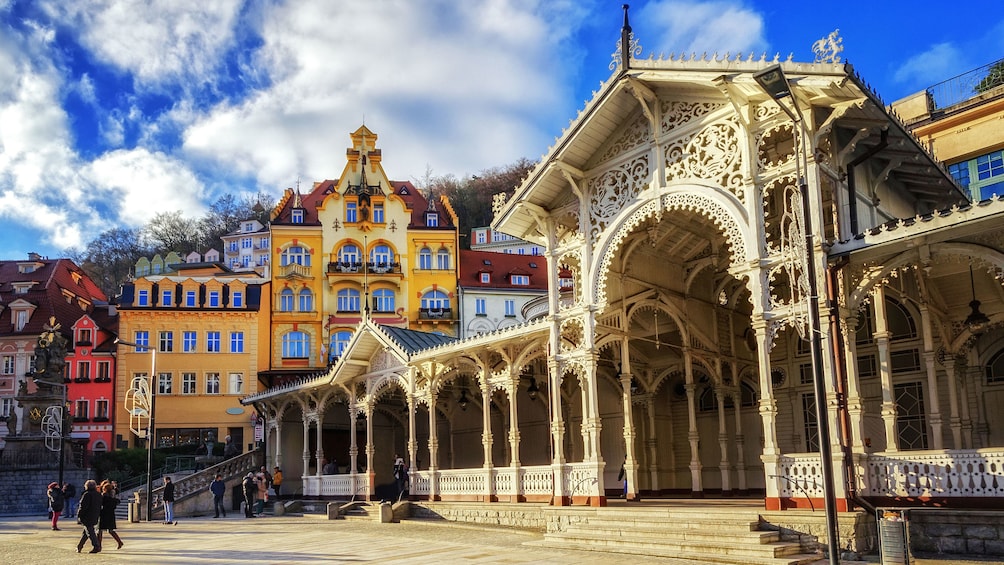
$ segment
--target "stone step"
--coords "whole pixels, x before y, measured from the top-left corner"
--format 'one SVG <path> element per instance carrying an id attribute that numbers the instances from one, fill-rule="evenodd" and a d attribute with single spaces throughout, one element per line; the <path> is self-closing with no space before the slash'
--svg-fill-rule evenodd
<path id="1" fill-rule="evenodd" d="M 662 529 L 668 527 L 680 529 L 698 529 L 705 530 L 710 529 L 736 531 L 756 531 L 759 527 L 759 518 L 741 517 L 731 519 L 694 517 L 680 518 L 621 518 L 609 517 L 605 514 L 600 517 L 590 517 L 586 520 L 590 525 L 605 526 L 614 526 L 626 528 Z"/>
<path id="2" fill-rule="evenodd" d="M 817 562 L 820 558 L 818 554 L 795 553 L 780 556 L 752 554 L 748 552 L 734 551 L 724 551 L 720 548 L 716 549 L 712 548 L 707 551 L 698 551 L 689 546 L 677 547 L 638 547 L 627 545 L 592 543 L 588 540 L 555 538 L 547 537 L 544 541 L 528 542 L 524 545 L 535 545 L 546 548 L 597 551 L 690 560 L 701 563 L 759 565 L 809 565 Z"/>
<path id="3" fill-rule="evenodd" d="M 754 540 L 747 541 L 721 536 L 717 539 L 686 539 L 672 538 L 642 534 L 633 535 L 629 532 L 609 534 L 591 531 L 584 532 L 566 532 L 545 534 L 544 539 L 574 540 L 582 544 L 605 546 L 625 546 L 635 548 L 640 548 L 719 553 L 738 555 L 751 555 L 769 557 L 777 557 L 801 552 L 801 545 L 796 542 L 777 542 L 762 544 Z"/>
<path id="4" fill-rule="evenodd" d="M 597 525 L 590 521 L 587 525 L 571 524 L 560 534 L 579 535 L 587 535 L 594 534 L 606 536 L 620 536 L 626 539 L 650 539 L 655 538 L 690 541 L 705 541 L 713 543 L 718 543 L 724 538 L 751 544 L 768 544 L 780 541 L 780 533 L 776 531 L 726 531 L 710 529 L 666 527 L 652 528 L 620 527 L 614 524 L 606 525 Z"/>

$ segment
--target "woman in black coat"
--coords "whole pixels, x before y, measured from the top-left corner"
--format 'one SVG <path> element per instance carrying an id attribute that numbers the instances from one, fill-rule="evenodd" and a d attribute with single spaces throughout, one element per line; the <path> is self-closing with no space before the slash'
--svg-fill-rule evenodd
<path id="1" fill-rule="evenodd" d="M 98 538 L 101 543 L 103 532 L 107 530 L 118 544 L 117 549 L 122 547 L 123 543 L 116 531 L 116 518 L 115 511 L 120 501 L 116 495 L 114 487 L 111 483 L 106 481 L 102 486 L 102 502 L 100 514 Z"/>
<path id="2" fill-rule="evenodd" d="M 49 508 L 51 519 L 51 524 L 52 530 L 59 530 L 57 524 L 64 507 L 64 502 L 63 491 L 58 483 L 53 482 L 48 485 L 47 495 L 49 502 Z"/>
<path id="3" fill-rule="evenodd" d="M 98 490 L 96 481 L 92 480 L 88 480 L 85 484 L 85 490 L 81 497 L 77 512 L 78 521 L 85 527 L 77 547 L 77 553 L 81 552 L 85 542 L 90 539 L 92 546 L 92 550 L 88 553 L 96 553 L 101 551 L 100 541 L 95 531 L 95 526 L 97 526 L 100 518 L 102 500 L 102 496 Z"/>

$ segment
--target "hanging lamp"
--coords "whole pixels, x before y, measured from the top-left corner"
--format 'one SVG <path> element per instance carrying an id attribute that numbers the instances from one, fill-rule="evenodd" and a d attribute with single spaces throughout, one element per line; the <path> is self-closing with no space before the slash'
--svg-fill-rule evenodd
<path id="1" fill-rule="evenodd" d="M 970 269 L 971 287 L 973 300 L 969 304 L 971 311 L 964 323 L 965 327 L 974 335 L 981 335 L 990 321 L 987 315 L 980 311 L 981 302 L 976 299 L 974 278 L 972 266 L 970 264 L 969 271 Z"/>

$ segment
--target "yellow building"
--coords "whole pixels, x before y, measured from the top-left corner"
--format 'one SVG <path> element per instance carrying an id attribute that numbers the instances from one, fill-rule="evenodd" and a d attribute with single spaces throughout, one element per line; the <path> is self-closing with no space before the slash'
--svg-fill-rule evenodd
<path id="1" fill-rule="evenodd" d="M 258 374 L 269 363 L 270 282 L 252 273 L 231 273 L 219 263 L 183 263 L 168 274 L 143 276 L 123 286 L 119 307 L 119 338 L 148 348 L 119 344 L 117 354 L 116 398 L 127 400 L 116 405 L 115 434 L 117 448 L 144 445 L 131 430 L 127 392 L 135 377 L 156 373 L 154 384 L 156 403 L 154 414 L 156 445 L 160 447 L 199 443 L 213 438 L 221 443 L 228 434 L 244 450 L 254 441 L 250 411 L 238 402 L 242 397 L 258 390 Z"/>
<path id="2" fill-rule="evenodd" d="M 408 181 L 390 181 L 382 166 L 382 151 L 376 147 L 377 135 L 363 125 L 350 135 L 352 146 L 348 148 L 343 173 L 335 180 L 318 181 L 306 195 L 290 188 L 272 214 L 271 235 L 274 249 L 272 338 L 274 345 L 270 385 L 281 381 L 282 375 L 301 375 L 307 370 L 321 370 L 343 350 L 356 326 L 366 317 L 379 324 L 405 328 L 422 329 L 456 335 L 458 315 L 456 305 L 458 232 L 456 215 L 445 197 L 429 198 Z"/>
<path id="3" fill-rule="evenodd" d="M 937 158 L 944 162 L 960 186 L 966 188 L 974 201 L 985 200 L 995 194 L 1004 196 L 1004 136 L 1001 125 L 1004 120 L 1004 58 L 938 84 L 893 103 L 892 108 L 919 139 L 927 143 Z"/>

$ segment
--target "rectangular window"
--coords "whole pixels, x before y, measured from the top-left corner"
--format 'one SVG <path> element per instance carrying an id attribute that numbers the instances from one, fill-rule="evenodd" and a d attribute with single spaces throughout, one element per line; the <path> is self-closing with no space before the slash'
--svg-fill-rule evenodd
<path id="1" fill-rule="evenodd" d="M 438 227 L 438 213 L 426 213 L 426 227 Z"/>
<path id="2" fill-rule="evenodd" d="M 95 381 L 98 382 L 106 382 L 110 381 L 110 362 L 103 361 L 97 363 L 97 371 Z"/>
<path id="3" fill-rule="evenodd" d="M 259 249 L 267 249 L 269 246 L 269 239 L 266 237 L 261 237 L 259 241 Z"/>
<path id="4" fill-rule="evenodd" d="M 251 249 L 253 246 L 253 239 L 250 237 L 246 237 L 241 239 L 241 248 L 244 249 Z"/>
<path id="5" fill-rule="evenodd" d="M 90 362 L 83 361 L 78 363 L 77 374 L 76 378 L 78 382 L 90 382 L 90 369 L 91 365 Z"/>
<path id="6" fill-rule="evenodd" d="M 375 204 L 373 208 L 373 223 L 384 223 L 384 208 L 383 204 Z"/>
<path id="7" fill-rule="evenodd" d="M 804 363 L 799 365 L 800 384 L 805 385 L 813 384 L 813 368 L 811 363 Z"/>
<path id="8" fill-rule="evenodd" d="M 89 419 L 89 400 L 80 399 L 82 400 L 75 400 L 74 420 L 81 421 L 85 421 Z"/>
<path id="9" fill-rule="evenodd" d="M 206 394 L 212 395 L 216 395 L 220 394 L 220 377 L 219 373 L 212 372 L 206 374 Z"/>
<path id="10" fill-rule="evenodd" d="M 82 329 L 78 333 L 77 345 L 89 345 L 92 343 L 91 336 L 92 333 L 90 329 Z"/>
<path id="11" fill-rule="evenodd" d="M 819 452 L 819 433 L 815 399 L 812 393 L 802 394 L 802 406 L 806 452 Z"/>
<path id="12" fill-rule="evenodd" d="M 476 301 L 476 315 L 482 316 L 486 315 L 486 299 L 478 298 Z"/>
<path id="13" fill-rule="evenodd" d="M 231 307 L 236 308 L 244 308 L 243 291 L 234 291 L 231 295 Z"/>
<path id="14" fill-rule="evenodd" d="M 169 395 L 173 393 L 172 390 L 173 381 L 171 373 L 158 373 L 158 387 L 157 394 L 164 395 Z"/>
<path id="15" fill-rule="evenodd" d="M 221 333 L 218 331 L 208 331 L 207 334 L 207 352 L 212 353 L 219 353 L 221 350 Z"/>
<path id="16" fill-rule="evenodd" d="M 196 302 L 196 291 L 192 290 L 187 290 L 185 296 L 185 307 L 196 307 L 197 303 Z"/>
<path id="17" fill-rule="evenodd" d="M 187 372 L 182 374 L 182 395 L 192 395 L 196 394 L 196 374 Z"/>
<path id="18" fill-rule="evenodd" d="M 240 331 L 230 332 L 230 353 L 244 353 L 244 332 Z"/>
<path id="19" fill-rule="evenodd" d="M 921 382 L 894 384 L 894 393 L 896 405 L 896 428 L 900 450 L 928 450 L 927 430 L 923 394 L 923 387 Z"/>
<path id="20" fill-rule="evenodd" d="M 162 291 L 161 302 L 161 306 L 166 307 L 174 306 L 173 301 L 173 294 L 172 290 L 166 289 Z"/>
<path id="21" fill-rule="evenodd" d="M 10 375 L 14 374 L 15 370 L 15 359 L 14 355 L 3 355 L 2 362 L 2 374 L 6 375 Z"/>
<path id="22" fill-rule="evenodd" d="M 161 331 L 159 338 L 159 352 L 173 352 L 173 331 Z"/>
<path id="23" fill-rule="evenodd" d="M 220 291 L 210 291 L 208 296 L 209 300 L 209 307 L 216 308 L 220 306 Z"/>
<path id="24" fill-rule="evenodd" d="M 196 351 L 197 347 L 197 333 L 194 331 L 184 331 L 183 334 L 183 351 L 188 353 Z"/>
<path id="25" fill-rule="evenodd" d="M 304 221 L 304 209 L 293 209 L 291 216 L 291 223 L 298 224 L 302 224 Z"/>
<path id="26" fill-rule="evenodd" d="M 878 374 L 876 357 L 874 354 L 862 355 L 857 356 L 857 362 L 858 378 L 873 378 L 879 375 Z"/>
<path id="27" fill-rule="evenodd" d="M 920 371 L 921 367 L 921 363 L 918 349 L 911 349 L 909 350 L 892 352 L 890 355 L 891 369 L 894 374 Z"/>
<path id="28" fill-rule="evenodd" d="M 242 373 L 229 373 L 229 394 L 236 395 L 240 395 L 244 394 L 244 382 Z"/>
<path id="29" fill-rule="evenodd" d="M 357 222 L 357 203 L 353 202 L 346 202 L 346 214 L 345 221 L 349 223 L 353 223 Z"/>
<path id="30" fill-rule="evenodd" d="M 480 276 L 480 282 L 486 284 L 490 283 L 491 276 L 490 273 L 481 273 Z"/>
<path id="31" fill-rule="evenodd" d="M 486 233 L 483 231 L 480 231 L 476 232 L 476 243 L 481 244 L 487 243 L 486 242 Z"/>
<path id="32" fill-rule="evenodd" d="M 149 290 L 139 290 L 137 294 L 137 306 L 149 306 Z"/>
<path id="33" fill-rule="evenodd" d="M 796 339 L 796 355 L 802 356 L 810 354 L 810 342 L 806 339 Z"/>
<path id="34" fill-rule="evenodd" d="M 18 310 L 16 317 L 17 318 L 16 325 L 16 331 L 21 331 L 25 327 L 27 323 L 29 318 L 27 310 Z"/>
<path id="35" fill-rule="evenodd" d="M 512 299 L 505 299 L 505 316 L 509 317 L 513 317 L 516 315 L 515 310 L 515 301 Z"/>
<path id="36" fill-rule="evenodd" d="M 106 399 L 100 399 L 95 401 L 94 421 L 108 421 L 109 417 L 109 401 Z"/>
<path id="37" fill-rule="evenodd" d="M 524 286 L 529 286 L 529 275 L 511 275 L 511 284 L 515 285 Z"/>
<path id="38" fill-rule="evenodd" d="M 14 399 L 9 397 L 0 399 L 0 416 L 7 418 L 14 412 Z"/>
<path id="39" fill-rule="evenodd" d="M 137 345 L 136 350 L 138 352 L 147 352 L 149 344 L 149 331 L 135 331 L 134 334 L 134 341 Z"/>

